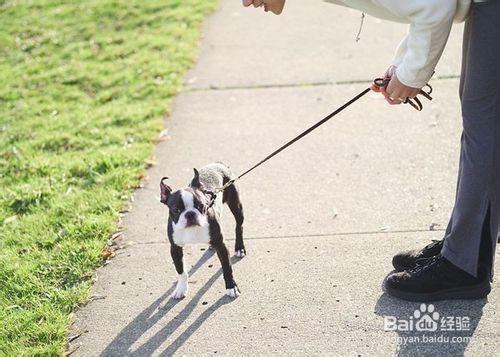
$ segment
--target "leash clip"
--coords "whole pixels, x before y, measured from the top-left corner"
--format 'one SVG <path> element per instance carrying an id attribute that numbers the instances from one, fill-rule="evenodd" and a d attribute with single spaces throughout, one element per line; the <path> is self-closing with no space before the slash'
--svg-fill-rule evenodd
<path id="1" fill-rule="evenodd" d="M 203 193 L 208 196 L 210 197 L 209 200 L 208 205 L 206 205 L 206 208 L 207 210 L 211 208 L 214 204 L 217 197 L 217 192 L 210 191 L 206 190 L 203 190 Z"/>
<path id="2" fill-rule="evenodd" d="M 208 206 L 206 207 L 210 208 L 213 206 L 216 200 L 218 194 L 221 193 L 230 186 L 233 185 L 236 180 L 237 179 L 230 179 L 226 184 L 221 187 L 215 188 L 215 190 L 213 191 L 204 191 L 204 193 L 210 196 L 210 200 Z"/>

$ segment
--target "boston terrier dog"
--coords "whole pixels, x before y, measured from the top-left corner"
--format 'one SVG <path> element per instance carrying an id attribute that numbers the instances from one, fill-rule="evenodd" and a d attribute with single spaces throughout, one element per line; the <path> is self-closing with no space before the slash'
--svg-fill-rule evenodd
<path id="1" fill-rule="evenodd" d="M 233 274 L 228 250 L 224 244 L 220 219 L 223 203 L 227 203 L 236 221 L 235 255 L 241 258 L 245 256 L 246 252 L 243 241 L 243 211 L 237 187 L 233 184 L 227 187 L 223 192 L 218 194 L 213 205 L 209 207 L 215 190 L 231 180 L 232 175 L 228 167 L 221 163 L 213 163 L 198 170 L 194 168 L 194 177 L 188 187 L 174 192 L 165 182 L 166 177 L 162 178 L 160 185 L 160 201 L 169 207 L 168 230 L 168 236 L 170 244 L 170 251 L 178 276 L 177 286 L 171 297 L 175 299 L 180 299 L 186 296 L 188 288 L 188 277 L 183 258 L 183 248 L 186 244 L 207 243 L 216 251 L 222 266 L 226 289 L 226 295 L 234 298 L 239 295 L 239 291 L 233 278 Z"/>

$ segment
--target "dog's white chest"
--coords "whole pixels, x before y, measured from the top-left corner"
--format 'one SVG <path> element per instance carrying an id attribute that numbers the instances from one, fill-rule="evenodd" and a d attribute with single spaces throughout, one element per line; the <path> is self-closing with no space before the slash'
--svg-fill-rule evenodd
<path id="1" fill-rule="evenodd" d="M 175 244 L 182 247 L 187 244 L 209 244 L 210 238 L 209 231 L 209 227 L 208 225 L 199 227 L 198 226 L 185 229 L 178 230 L 174 230 L 173 235 L 173 239 Z"/>

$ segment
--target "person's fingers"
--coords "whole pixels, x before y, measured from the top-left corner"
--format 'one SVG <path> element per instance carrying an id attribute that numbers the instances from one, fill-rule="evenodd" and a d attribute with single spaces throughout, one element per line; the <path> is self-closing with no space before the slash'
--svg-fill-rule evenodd
<path id="1" fill-rule="evenodd" d="M 419 89 L 414 89 L 409 93 L 408 97 L 411 98 L 415 98 L 420 91 Z"/>
<path id="2" fill-rule="evenodd" d="M 402 103 L 402 102 L 398 100 L 394 100 L 389 97 L 386 97 L 385 100 L 391 105 L 398 105 Z"/>
<path id="3" fill-rule="evenodd" d="M 393 76 L 387 87 L 387 93 L 389 97 L 395 100 L 399 100 L 400 102 L 405 101 L 408 96 L 410 96 L 411 92 L 410 87 L 407 87 L 401 84 L 398 80 L 396 76 Z"/>
<path id="4" fill-rule="evenodd" d="M 407 91 L 403 90 L 401 90 L 393 93 L 393 95 L 390 95 L 395 99 L 397 99 L 401 101 L 405 101 L 408 97 L 409 96 Z"/>
<path id="5" fill-rule="evenodd" d="M 397 88 L 397 84 L 393 76 L 387 85 L 386 92 L 390 97 L 394 99 L 399 98 L 395 95 L 400 94 L 395 92 L 399 92 L 399 88 Z"/>
<path id="6" fill-rule="evenodd" d="M 370 88 L 375 92 L 380 93 L 384 96 L 385 100 L 391 105 L 395 105 L 400 104 L 403 102 L 400 100 L 391 98 L 388 93 L 387 93 L 385 88 L 376 86 L 375 84 L 372 84 Z"/>
<path id="7" fill-rule="evenodd" d="M 399 100 L 403 99 L 404 101 L 404 95 L 398 90 L 390 92 L 388 91 L 387 93 L 390 98 L 394 100 Z"/>
<path id="8" fill-rule="evenodd" d="M 251 5 L 253 2 L 253 0 L 242 0 L 243 6 L 247 7 Z"/>
<path id="9" fill-rule="evenodd" d="M 381 91 L 380 87 L 373 83 L 372 83 L 370 87 L 371 90 L 375 92 L 379 92 L 377 93 L 381 92 Z"/>
<path id="10" fill-rule="evenodd" d="M 388 101 L 391 105 L 398 105 L 402 103 L 403 103 L 403 101 L 399 99 L 395 99 L 389 98 Z"/>
<path id="11" fill-rule="evenodd" d="M 403 103 L 407 98 L 418 94 L 418 90 L 414 91 L 414 88 L 408 87 L 399 82 L 398 78 L 395 74 L 396 66 L 390 66 L 387 70 L 385 74 L 384 78 L 390 78 L 389 84 L 385 87 L 380 87 L 372 83 L 370 89 L 375 92 L 382 94 L 387 102 L 392 105 L 397 105 Z"/>
<path id="12" fill-rule="evenodd" d="M 253 6 L 257 8 L 258 7 L 262 6 L 264 3 L 264 1 L 262 0 L 253 0 Z"/>
<path id="13" fill-rule="evenodd" d="M 390 66 L 389 66 L 384 75 L 384 77 L 388 78 L 392 78 L 392 76 L 393 76 L 395 72 L 397 67 L 393 65 L 392 65 Z"/>
<path id="14" fill-rule="evenodd" d="M 394 105 L 401 104 L 402 102 L 402 101 L 398 99 L 393 98 L 385 91 L 380 92 L 383 94 L 386 100 L 389 104 Z"/>
<path id="15" fill-rule="evenodd" d="M 414 88 L 406 87 L 399 93 L 399 98 L 403 100 L 405 100 L 409 98 L 414 98 L 419 92 L 419 90 Z"/>

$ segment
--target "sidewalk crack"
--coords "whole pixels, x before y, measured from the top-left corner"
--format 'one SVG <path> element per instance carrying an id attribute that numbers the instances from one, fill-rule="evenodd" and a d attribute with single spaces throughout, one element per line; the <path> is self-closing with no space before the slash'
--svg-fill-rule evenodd
<path id="1" fill-rule="evenodd" d="M 360 79 L 358 80 L 327 81 L 280 84 L 243 85 L 241 86 L 236 85 L 234 86 L 223 86 L 211 85 L 208 87 L 191 87 L 187 86 L 182 91 L 186 93 L 195 92 L 219 91 L 240 90 L 253 90 L 264 89 L 287 88 L 313 87 L 330 86 L 341 85 L 364 84 L 368 84 L 372 82 L 372 79 Z M 460 75 L 446 75 L 442 76 L 436 76 L 433 81 L 438 81 L 460 79 Z"/>
<path id="2" fill-rule="evenodd" d="M 416 229 L 394 230 L 386 230 L 382 231 L 378 230 L 366 231 L 339 232 L 323 233 L 311 233 L 282 235 L 254 236 L 244 237 L 244 240 L 252 240 L 275 239 L 286 239 L 301 238 L 332 237 L 330 238 L 341 236 L 361 236 L 366 235 L 385 234 L 394 234 L 417 233 L 444 232 L 444 229 L 420 229 Z M 150 245 L 159 244 L 161 245 L 169 243 L 166 241 L 153 241 L 149 242 L 137 242 L 133 245 Z M 235 238 L 224 238 L 228 241 L 233 241 Z"/>

